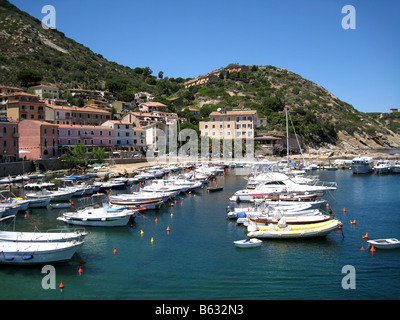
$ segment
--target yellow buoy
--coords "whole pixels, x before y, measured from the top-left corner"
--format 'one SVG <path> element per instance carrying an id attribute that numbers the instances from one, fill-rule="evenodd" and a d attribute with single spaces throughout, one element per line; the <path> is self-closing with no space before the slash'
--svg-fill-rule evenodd
<path id="1" fill-rule="evenodd" d="M 142 236 L 144 234 L 143 230 L 141 230 L 140 233 Z"/>
<path id="2" fill-rule="evenodd" d="M 153 236 L 151 239 L 151 243 L 155 242 L 154 241 Z"/>

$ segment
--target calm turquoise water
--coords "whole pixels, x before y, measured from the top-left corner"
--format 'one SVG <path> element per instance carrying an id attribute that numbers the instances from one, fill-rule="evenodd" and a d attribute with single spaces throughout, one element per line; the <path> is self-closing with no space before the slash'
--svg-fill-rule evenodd
<path id="1" fill-rule="evenodd" d="M 218 185 L 224 186 L 224 191 L 217 193 L 208 193 L 204 190 L 179 198 L 175 207 L 167 207 L 158 211 L 149 211 L 145 214 L 137 217 L 130 226 L 119 228 L 91 228 L 85 243 L 70 262 L 55 266 L 57 289 L 44 290 L 41 285 L 44 275 L 39 268 L 0 266 L 0 299 L 124 299 L 147 300 L 183 300 L 226 299 L 230 300 L 291 299 L 400 299 L 400 250 L 369 252 L 360 248 L 368 246 L 361 236 L 368 232 L 371 239 L 375 238 L 400 237 L 400 175 L 354 175 L 348 170 L 328 171 L 317 171 L 323 181 L 337 181 L 339 189 L 326 196 L 334 213 L 343 223 L 343 234 L 336 231 L 321 239 L 284 240 L 264 241 L 261 247 L 249 249 L 234 248 L 233 241 L 245 238 L 246 230 L 226 218 L 226 205 L 232 205 L 228 199 L 235 191 L 245 186 L 246 182 L 241 174 L 243 169 L 234 169 L 224 177 L 217 177 Z M 16 230 L 32 231 L 35 226 L 41 231 L 66 225 L 56 220 L 59 210 L 37 210 L 31 212 L 26 220 L 23 213 L 17 217 Z M 342 267 L 352 265 L 356 271 L 356 289 L 342 289 Z M 82 276 L 78 272 L 80 259 L 84 261 Z M 65 286 L 64 292 L 60 292 L 58 285 L 62 281 Z M 356 218 L 357 225 L 349 224 Z M 165 231 L 169 225 L 171 232 Z M 119 252 L 114 255 L 114 247 Z"/>

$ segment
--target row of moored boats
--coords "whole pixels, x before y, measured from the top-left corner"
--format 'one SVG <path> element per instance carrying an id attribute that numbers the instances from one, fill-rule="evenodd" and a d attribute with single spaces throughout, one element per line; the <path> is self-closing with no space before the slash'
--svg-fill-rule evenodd
<path id="1" fill-rule="evenodd" d="M 237 207 L 227 206 L 227 217 L 237 219 L 238 224 L 244 225 L 247 229 L 248 239 L 235 241 L 235 245 L 239 247 L 252 247 L 261 245 L 261 239 L 272 239 L 318 237 L 324 236 L 341 227 L 342 223 L 331 214 L 326 212 L 322 209 L 327 202 L 322 196 L 337 189 L 336 182 L 321 182 L 317 176 L 307 176 L 306 172 L 297 170 L 283 170 L 271 165 L 265 165 L 256 169 L 248 179 L 247 187 L 236 192 L 229 200 L 239 202 L 247 202 L 248 206 L 241 204 Z"/>
<path id="2" fill-rule="evenodd" d="M 222 168 L 217 167 L 201 166 L 193 170 L 189 171 L 190 166 L 182 168 L 169 166 L 161 168 L 151 168 L 132 178 L 117 178 L 104 182 L 87 183 L 87 179 L 94 176 L 72 176 L 57 178 L 62 186 L 57 188 L 54 182 L 32 182 L 24 184 L 25 198 L 20 198 L 11 193 L 6 196 L 5 191 L 0 194 L 4 199 L 0 203 L 0 207 L 14 207 L 18 209 L 0 216 L 1 221 L 15 217 L 17 213 L 35 207 L 58 208 L 62 210 L 56 219 L 70 225 L 82 227 L 106 227 L 125 226 L 136 217 L 138 213 L 146 210 L 157 209 L 166 204 L 167 200 L 174 199 L 177 195 L 187 193 L 203 187 L 211 177 L 223 172 Z M 20 264 L 24 265 L 53 263 L 70 260 L 78 248 L 84 243 L 84 239 L 88 234 L 84 229 L 64 230 L 57 229 L 46 232 L 32 232 L 0 231 L 0 264 Z M 133 185 L 141 187 L 137 191 L 117 194 L 110 194 L 108 190 L 125 188 Z M 69 211 L 63 209 L 72 207 Z M 38 201 L 36 206 L 34 200 Z"/>

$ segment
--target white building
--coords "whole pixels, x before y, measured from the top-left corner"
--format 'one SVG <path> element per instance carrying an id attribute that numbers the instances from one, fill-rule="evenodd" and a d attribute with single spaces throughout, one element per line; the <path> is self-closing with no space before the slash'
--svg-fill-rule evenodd
<path id="1" fill-rule="evenodd" d="M 117 120 L 109 120 L 105 122 L 101 125 L 104 126 L 109 127 L 114 129 L 114 146 L 117 147 L 132 147 L 134 146 L 133 139 L 133 128 L 131 123 Z"/>
<path id="2" fill-rule="evenodd" d="M 59 92 L 58 88 L 54 86 L 44 85 L 39 85 L 35 86 L 29 88 L 32 89 L 33 89 L 35 95 L 41 96 L 39 97 L 42 99 L 48 97 L 52 99 L 58 99 L 59 97 Z M 45 95 L 46 93 L 46 97 Z"/>

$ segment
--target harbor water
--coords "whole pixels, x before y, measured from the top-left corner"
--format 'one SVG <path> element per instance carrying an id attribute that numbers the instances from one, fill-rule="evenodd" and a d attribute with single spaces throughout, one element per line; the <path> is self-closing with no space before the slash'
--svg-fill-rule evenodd
<path id="1" fill-rule="evenodd" d="M 247 249 L 235 248 L 233 241 L 246 238 L 246 228 L 237 224 L 235 219 L 227 219 L 226 206 L 238 204 L 228 201 L 234 192 L 246 187 L 245 173 L 250 171 L 246 168 L 228 169 L 225 176 L 218 176 L 216 182 L 224 190 L 211 193 L 204 189 L 178 197 L 172 207 L 169 202 L 164 208 L 139 215 L 125 227 L 101 228 L 86 228 L 90 233 L 71 261 L 55 265 L 56 275 L 56 289 L 44 289 L 41 282 L 45 276 L 41 266 L 31 267 L 0 266 L 0 299 L 57 300 L 69 299 L 158 300 L 277 300 L 332 299 L 341 300 L 400 299 L 400 250 L 378 250 L 371 252 L 362 236 L 368 232 L 370 239 L 387 238 L 400 238 L 400 175 L 391 174 L 381 175 L 353 175 L 350 170 L 325 171 L 317 170 L 312 173 L 320 175 L 320 180 L 337 182 L 338 188 L 324 196 L 336 217 L 343 223 L 343 231 L 334 231 L 324 238 L 282 240 L 264 240 L 260 247 Z M 49 229 L 66 227 L 64 223 L 55 219 L 61 213 L 61 209 L 32 209 L 27 215 L 18 213 L 15 226 L 16 231 L 45 231 Z M 353 288 L 346 287 L 349 265 L 354 271 Z M 66 288 L 61 292 L 58 287 L 61 280 Z M 83 273 L 77 273 L 81 265 Z"/>

